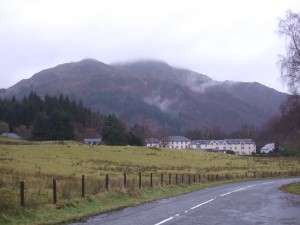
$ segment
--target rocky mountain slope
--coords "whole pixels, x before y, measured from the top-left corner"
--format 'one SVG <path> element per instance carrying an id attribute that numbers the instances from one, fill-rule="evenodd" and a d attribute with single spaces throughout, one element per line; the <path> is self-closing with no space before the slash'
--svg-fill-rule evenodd
<path id="1" fill-rule="evenodd" d="M 185 69 L 179 69 L 169 66 L 166 62 L 156 61 L 141 61 L 125 64 L 108 65 L 92 59 L 88 59 L 78 62 L 68 63 L 59 65 L 53 68 L 47 69 L 35 74 L 29 79 L 23 80 L 15 85 L 0 93 L 1 98 L 14 96 L 20 98 L 34 91 L 41 95 L 57 95 L 61 93 L 67 95 L 72 99 L 82 100 L 84 105 L 103 113 L 115 113 L 132 124 L 137 123 L 150 126 L 154 130 L 167 128 L 177 131 L 182 131 L 207 127 L 220 127 L 226 130 L 232 130 L 245 124 L 260 126 L 271 117 L 278 113 L 280 104 L 286 99 L 287 95 L 257 83 L 236 82 L 230 81 L 221 82 L 215 81 L 207 76 Z"/>

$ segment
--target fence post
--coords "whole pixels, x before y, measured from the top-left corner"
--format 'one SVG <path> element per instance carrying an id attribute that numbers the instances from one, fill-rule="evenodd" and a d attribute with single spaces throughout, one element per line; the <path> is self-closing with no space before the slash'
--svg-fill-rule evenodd
<path id="1" fill-rule="evenodd" d="M 194 183 L 196 183 L 196 175 L 194 173 Z"/>
<path id="2" fill-rule="evenodd" d="M 161 174 L 161 186 L 163 186 L 163 174 Z"/>
<path id="3" fill-rule="evenodd" d="M 191 175 L 189 173 L 189 185 L 191 185 Z"/>
<path id="4" fill-rule="evenodd" d="M 124 188 L 128 187 L 127 186 L 127 176 L 125 172 L 124 174 Z"/>
<path id="5" fill-rule="evenodd" d="M 57 202 L 57 192 L 56 189 L 57 191 L 56 186 L 56 178 L 54 178 L 53 181 L 53 203 L 56 204 Z"/>
<path id="6" fill-rule="evenodd" d="M 109 189 L 109 176 L 110 175 L 106 174 L 106 189 L 107 193 Z"/>
<path id="7" fill-rule="evenodd" d="M 24 185 L 24 181 L 21 181 L 20 184 L 20 201 L 21 207 L 24 207 L 25 205 L 25 200 Z"/>
<path id="8" fill-rule="evenodd" d="M 246 178 L 248 178 L 248 173 L 246 171 Z"/>
<path id="9" fill-rule="evenodd" d="M 139 176 L 139 189 L 141 189 L 142 185 L 142 175 L 140 171 Z"/>
<path id="10" fill-rule="evenodd" d="M 256 172 L 254 172 L 254 178 L 256 178 Z"/>
<path id="11" fill-rule="evenodd" d="M 169 187 L 171 184 L 171 174 L 169 174 Z"/>
<path id="12" fill-rule="evenodd" d="M 178 174 L 176 174 L 176 185 L 178 185 Z"/>
<path id="13" fill-rule="evenodd" d="M 219 175 L 217 173 L 216 178 L 216 180 L 219 180 Z"/>
<path id="14" fill-rule="evenodd" d="M 150 177 L 150 185 L 152 189 L 153 186 L 153 174 L 151 172 Z"/>
<path id="15" fill-rule="evenodd" d="M 201 180 L 201 175 L 198 175 L 198 181 L 200 184 Z"/>
<path id="16" fill-rule="evenodd" d="M 86 196 L 85 195 L 85 175 L 82 175 L 82 197 Z"/>
<path id="17" fill-rule="evenodd" d="M 184 181 L 184 174 L 182 174 L 181 184 L 182 183 L 183 185 Z"/>

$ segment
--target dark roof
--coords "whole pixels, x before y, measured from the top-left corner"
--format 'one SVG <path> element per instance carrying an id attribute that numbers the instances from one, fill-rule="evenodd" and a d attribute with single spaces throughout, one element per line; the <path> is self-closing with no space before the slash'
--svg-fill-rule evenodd
<path id="1" fill-rule="evenodd" d="M 155 143 L 156 144 L 162 142 L 160 140 L 153 138 L 149 138 L 151 139 L 146 139 L 145 142 L 149 144 L 154 144 Z"/>
<path id="2" fill-rule="evenodd" d="M 244 142 L 246 144 L 255 144 L 254 140 L 253 142 L 252 139 L 226 139 L 224 140 L 228 143 L 226 144 L 241 144 L 239 143 Z"/>
<path id="3" fill-rule="evenodd" d="M 169 142 L 185 142 L 189 141 L 189 142 L 192 140 L 185 138 L 187 137 L 179 136 L 168 136 L 167 138 L 166 136 L 166 140 Z"/>

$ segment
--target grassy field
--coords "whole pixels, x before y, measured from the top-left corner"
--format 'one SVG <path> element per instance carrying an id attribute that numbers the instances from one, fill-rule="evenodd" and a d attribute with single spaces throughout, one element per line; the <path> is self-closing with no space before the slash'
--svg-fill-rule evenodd
<path id="1" fill-rule="evenodd" d="M 259 177 L 274 176 L 281 172 L 281 176 L 290 176 L 284 172 L 300 171 L 300 158 L 267 158 L 238 156 L 189 150 L 161 149 L 151 149 L 144 147 L 110 146 L 90 146 L 75 142 L 37 142 L 13 141 L 0 137 L 0 224 L 36 224 L 57 223 L 105 211 L 152 200 L 198 189 L 211 184 L 211 180 L 206 179 L 208 175 L 215 175 L 214 182 L 226 182 L 224 178 L 237 179 L 253 179 L 254 173 Z M 20 207 L 19 189 L 21 180 L 25 182 L 25 207 Z M 52 205 L 53 199 L 52 184 L 54 177 L 57 181 L 58 204 Z M 86 197 L 81 199 L 81 177 L 85 175 Z M 109 193 L 105 188 L 105 174 L 109 174 L 110 180 Z M 193 185 L 188 185 L 188 174 L 195 175 Z M 138 187 L 139 172 L 143 174 L 142 189 Z M 127 173 L 127 189 L 123 184 L 123 173 Z M 150 188 L 150 173 L 153 173 L 153 184 L 154 188 Z M 180 185 L 174 185 L 175 179 L 175 174 L 178 174 Z M 164 182 L 161 186 L 161 173 L 164 177 Z M 169 174 L 171 174 L 171 185 L 169 185 Z M 220 179 L 216 181 L 216 173 Z"/>

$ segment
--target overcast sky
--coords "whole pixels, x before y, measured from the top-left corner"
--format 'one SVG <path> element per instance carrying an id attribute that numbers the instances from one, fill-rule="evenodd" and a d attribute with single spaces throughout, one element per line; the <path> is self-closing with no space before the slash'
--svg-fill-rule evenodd
<path id="1" fill-rule="evenodd" d="M 93 58 L 108 64 L 143 59 L 153 59 L 165 61 L 172 66 L 190 69 L 220 81 L 227 80 L 252 82 L 256 81 L 280 91 L 286 91 L 279 79 L 279 69 L 276 64 L 279 54 L 285 54 L 285 40 L 278 37 L 276 31 L 279 17 L 283 18 L 286 10 L 290 9 L 295 12 L 300 12 L 300 0 L 170 0 L 48 0 L 0 0 L 0 51 L 1 55 L 0 66 L 0 88 L 8 88 L 22 79 L 30 78 L 33 74 L 45 69 L 64 63 L 81 60 L 85 58 Z"/>

